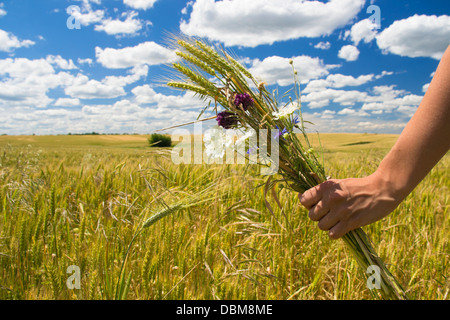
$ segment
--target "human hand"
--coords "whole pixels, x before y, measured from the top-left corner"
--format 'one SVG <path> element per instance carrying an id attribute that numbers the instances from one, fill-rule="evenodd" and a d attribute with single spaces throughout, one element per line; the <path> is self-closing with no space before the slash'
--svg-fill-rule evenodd
<path id="1" fill-rule="evenodd" d="M 330 239 L 338 239 L 350 231 L 362 226 L 370 224 L 383 218 L 393 211 L 401 202 L 403 198 L 384 177 L 376 172 L 370 176 L 363 178 L 352 178 L 340 180 L 335 179 L 326 181 L 319 185 L 310 189 L 299 195 L 300 203 L 309 210 L 309 216 L 311 220 L 318 221 L 318 228 L 324 231 L 328 231 Z"/>

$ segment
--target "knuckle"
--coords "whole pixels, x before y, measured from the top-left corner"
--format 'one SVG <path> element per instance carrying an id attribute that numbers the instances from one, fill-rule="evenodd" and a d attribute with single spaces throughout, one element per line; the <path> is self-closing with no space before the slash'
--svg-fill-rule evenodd
<path id="1" fill-rule="evenodd" d="M 339 218 L 341 220 L 347 220 L 347 219 L 349 216 L 349 212 L 347 208 L 341 207 L 339 207 L 335 209 L 336 214 Z"/>
<path id="2" fill-rule="evenodd" d="M 328 197 L 329 201 L 333 203 L 338 202 L 342 199 L 342 196 L 337 192 L 333 192 L 331 193 L 330 193 Z"/>

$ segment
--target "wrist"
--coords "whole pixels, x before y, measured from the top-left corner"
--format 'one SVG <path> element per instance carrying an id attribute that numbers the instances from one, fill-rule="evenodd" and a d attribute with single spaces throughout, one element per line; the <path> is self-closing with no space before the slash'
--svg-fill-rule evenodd
<path id="1" fill-rule="evenodd" d="M 385 194 L 400 203 L 409 193 L 408 187 L 407 183 L 397 176 L 396 172 L 386 170 L 380 165 L 376 171 L 371 176 L 374 180 L 380 190 L 384 190 Z"/>

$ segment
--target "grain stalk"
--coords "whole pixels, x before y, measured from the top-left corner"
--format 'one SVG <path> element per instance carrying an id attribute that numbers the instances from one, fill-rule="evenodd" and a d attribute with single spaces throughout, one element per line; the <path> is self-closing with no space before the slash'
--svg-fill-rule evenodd
<path id="1" fill-rule="evenodd" d="M 294 118 L 294 110 L 282 117 L 274 114 L 280 114 L 279 103 L 267 90 L 264 85 L 257 84 L 250 72 L 223 50 L 222 54 L 201 40 L 191 39 L 176 40 L 178 50 L 186 50 L 194 54 L 199 61 L 195 65 L 207 65 L 215 71 L 207 73 L 215 75 L 217 82 L 225 85 L 225 91 L 221 88 L 213 89 L 210 81 L 205 82 L 202 73 L 194 68 L 189 69 L 189 63 L 182 67 L 179 63 L 173 63 L 173 68 L 186 76 L 198 86 L 203 88 L 206 93 L 211 93 L 210 98 L 221 101 L 222 108 L 235 114 L 239 120 L 233 127 L 242 129 L 251 128 L 257 132 L 261 129 L 272 129 L 277 128 L 286 132 L 283 139 L 279 138 L 280 151 L 279 155 L 280 179 L 272 181 L 268 177 L 265 187 L 265 195 L 281 179 L 293 190 L 301 193 L 327 180 L 324 168 L 317 158 L 309 140 L 305 127 L 306 120 L 304 120 L 301 111 L 301 100 L 300 87 L 295 69 L 294 70 L 294 92 L 296 100 L 290 99 L 290 104 L 297 107 L 298 115 Z M 386 299 L 408 299 L 404 290 L 388 270 L 371 245 L 368 237 L 362 229 L 358 228 L 346 234 L 342 239 L 364 271 L 370 266 L 378 266 L 381 272 L 382 286 L 380 297 Z M 234 97 L 239 94 L 244 94 L 252 99 L 252 105 L 245 111 L 234 105 Z M 189 90 L 187 86 L 180 84 L 173 86 L 173 82 L 169 82 L 170 86 L 185 90 Z M 300 131 L 303 138 L 302 143 L 294 130 Z M 247 83 L 246 78 L 250 80 L 252 84 Z M 186 62 L 193 62 L 189 57 Z M 181 58 L 188 57 L 184 55 L 180 55 Z M 252 88 L 256 87 L 256 91 Z"/>

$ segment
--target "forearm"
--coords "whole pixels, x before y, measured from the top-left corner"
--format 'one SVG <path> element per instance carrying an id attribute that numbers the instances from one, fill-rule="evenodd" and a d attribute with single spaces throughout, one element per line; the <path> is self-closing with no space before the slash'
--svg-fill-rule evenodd
<path id="1" fill-rule="evenodd" d="M 392 149 L 381 163 L 376 173 L 395 193 L 397 197 L 405 198 L 429 172 L 446 153 L 450 147 L 450 49 L 447 49 L 437 69 L 434 77 L 418 109 L 415 114 L 407 125 Z"/>

